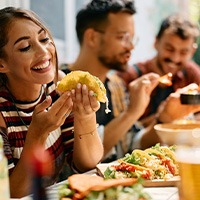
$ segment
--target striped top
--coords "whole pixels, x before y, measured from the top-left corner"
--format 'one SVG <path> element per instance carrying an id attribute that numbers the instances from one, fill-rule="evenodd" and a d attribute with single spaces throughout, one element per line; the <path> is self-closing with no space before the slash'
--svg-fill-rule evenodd
<path id="1" fill-rule="evenodd" d="M 32 119 L 32 115 L 35 107 L 45 99 L 47 94 L 52 97 L 52 101 L 55 102 L 58 97 L 58 95 L 55 90 L 55 85 L 53 82 L 49 84 L 42 87 L 41 93 L 38 99 L 33 102 L 20 102 L 14 99 L 15 103 L 14 103 L 10 93 L 6 90 L 0 87 L 0 111 L 5 121 L 7 127 L 5 130 L 1 128 L 0 134 L 2 135 L 4 142 L 4 148 L 5 154 L 8 160 L 8 166 L 10 175 L 20 158 L 21 153 L 25 142 L 27 132 L 27 128 L 30 124 Z M 49 185 L 57 181 L 57 178 L 65 160 L 66 157 L 69 162 L 71 162 L 73 146 L 73 134 L 72 130 L 73 126 L 73 117 L 71 114 L 66 120 L 63 126 L 51 132 L 48 137 L 46 141 L 46 148 L 50 153 L 54 160 L 55 166 L 55 172 L 51 179 L 48 183 Z"/>

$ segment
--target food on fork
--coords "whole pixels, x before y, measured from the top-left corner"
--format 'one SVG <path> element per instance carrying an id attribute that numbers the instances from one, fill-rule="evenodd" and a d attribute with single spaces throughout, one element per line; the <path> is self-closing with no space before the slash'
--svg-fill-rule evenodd
<path id="1" fill-rule="evenodd" d="M 106 90 L 103 83 L 102 83 L 98 77 L 92 75 L 88 72 L 83 71 L 79 70 L 77 70 L 69 73 L 59 82 L 57 87 L 58 91 L 62 92 L 69 91 L 76 88 L 78 83 L 83 84 L 81 85 L 85 84 L 88 88 L 88 89 L 93 91 L 95 96 L 96 96 L 98 101 L 102 102 L 107 104 L 107 107 L 105 111 L 107 113 L 111 111 L 108 108 L 108 102 L 106 94 Z"/>
<path id="2" fill-rule="evenodd" d="M 167 86 L 171 86 L 172 84 L 172 75 L 173 77 L 172 73 L 168 73 L 164 75 L 159 78 L 159 82 Z"/>

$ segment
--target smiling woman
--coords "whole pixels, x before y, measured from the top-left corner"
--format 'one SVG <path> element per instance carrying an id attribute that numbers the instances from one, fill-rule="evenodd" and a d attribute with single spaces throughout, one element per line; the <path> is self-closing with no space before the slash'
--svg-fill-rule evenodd
<path id="1" fill-rule="evenodd" d="M 43 151 L 47 151 L 51 156 L 53 166 L 54 170 L 43 185 L 47 186 L 59 181 L 59 177 L 67 163 L 73 171 L 82 172 L 94 168 L 101 159 L 103 154 L 103 146 L 97 133 L 96 124 L 96 117 L 95 113 L 99 108 L 99 103 L 96 98 L 88 90 L 86 86 L 79 85 L 72 91 L 68 91 L 60 95 L 56 92 L 57 73 L 58 75 L 57 53 L 53 39 L 49 31 L 42 23 L 38 16 L 31 11 L 12 7 L 8 7 L 0 10 L 0 113 L 0 125 L 1 129 L 0 133 L 3 137 L 5 154 L 8 159 L 8 164 L 10 180 L 10 187 L 11 197 L 21 197 L 31 193 L 31 177 L 27 168 L 27 159 L 30 155 L 30 150 L 37 149 L 37 146 L 41 146 Z M 87 133 L 93 131 L 92 135 L 84 135 Z M 80 141 L 80 135 L 83 136 Z"/>

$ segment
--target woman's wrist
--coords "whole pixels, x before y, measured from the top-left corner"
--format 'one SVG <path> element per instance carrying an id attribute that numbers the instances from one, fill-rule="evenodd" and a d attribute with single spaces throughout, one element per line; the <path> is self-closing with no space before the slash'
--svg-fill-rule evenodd
<path id="1" fill-rule="evenodd" d="M 94 135 L 97 131 L 98 126 L 99 128 L 99 124 L 97 124 L 95 128 L 91 131 L 82 133 L 80 134 L 78 134 L 79 139 L 82 139 L 82 137 L 92 135 L 90 136 L 94 136 Z"/>

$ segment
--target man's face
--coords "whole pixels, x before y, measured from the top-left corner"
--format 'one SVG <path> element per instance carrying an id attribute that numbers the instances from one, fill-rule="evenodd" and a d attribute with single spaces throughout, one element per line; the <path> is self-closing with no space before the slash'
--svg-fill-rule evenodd
<path id="1" fill-rule="evenodd" d="M 159 39 L 157 39 L 155 43 L 155 47 L 157 51 L 157 65 L 158 63 L 160 69 L 165 73 L 172 72 L 170 73 L 174 74 L 181 69 L 183 69 L 185 65 L 192 57 L 194 53 L 195 49 L 194 44 L 194 40 L 193 38 L 189 38 L 184 40 L 174 34 L 164 32 L 163 36 Z"/>
<path id="2" fill-rule="evenodd" d="M 134 47 L 134 26 L 133 17 L 131 14 L 120 12 L 122 13 L 113 14 L 109 14 L 109 23 L 106 28 L 105 30 L 97 31 L 99 34 L 99 44 L 97 50 L 97 56 L 100 62 L 107 68 L 122 71 L 126 70 L 128 62 L 131 56 L 131 51 Z"/>

